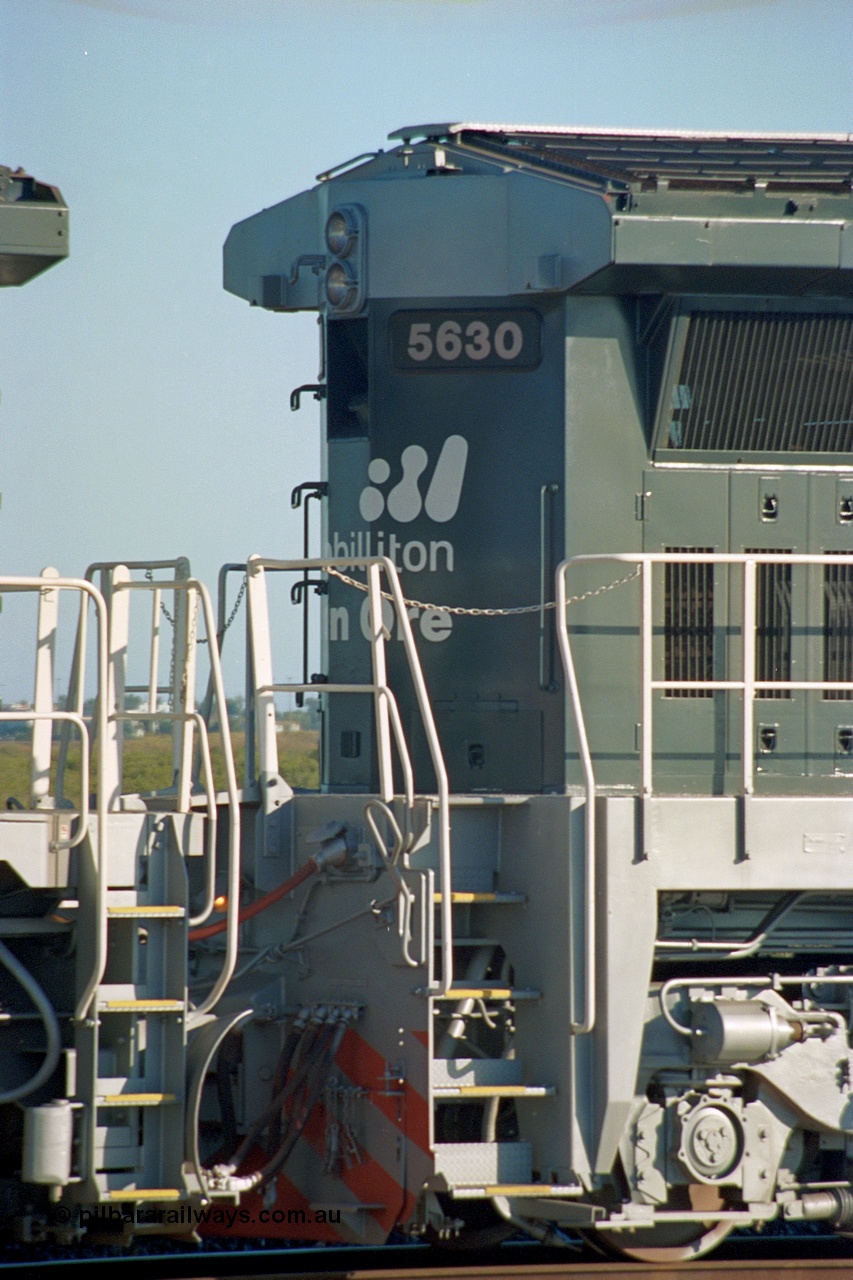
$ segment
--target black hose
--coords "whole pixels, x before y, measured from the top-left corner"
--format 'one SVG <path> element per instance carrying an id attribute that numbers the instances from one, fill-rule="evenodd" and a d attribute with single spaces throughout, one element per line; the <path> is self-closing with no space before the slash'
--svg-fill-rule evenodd
<path id="1" fill-rule="evenodd" d="M 282 1049 L 274 1072 L 271 1096 L 274 1100 L 286 1084 L 297 1045 L 301 1037 L 303 1029 L 294 1027 L 289 1034 Z M 269 1149 L 270 1154 L 276 1149 L 280 1140 L 280 1108 L 270 1122 Z"/>
<path id="2" fill-rule="evenodd" d="M 285 1137 L 281 1147 L 268 1164 L 261 1170 L 258 1187 L 261 1187 L 275 1176 L 286 1162 L 303 1131 L 314 1109 L 321 1098 L 327 1082 L 328 1074 L 341 1043 L 347 1024 L 342 1021 L 337 1026 L 333 1037 L 326 1050 L 315 1074 L 315 1081 L 308 1102 L 302 1102 L 299 1108 L 294 1104 L 290 1135 Z"/>
<path id="3" fill-rule="evenodd" d="M 256 1120 L 244 1137 L 238 1149 L 228 1163 L 236 1169 L 245 1158 L 253 1144 L 257 1140 L 272 1117 L 280 1113 L 285 1103 L 302 1084 L 313 1063 L 310 1059 L 303 1063 L 304 1054 L 300 1053 L 298 1062 L 290 1079 L 278 1093 L 273 1097 L 265 1110 Z M 307 1033 L 303 1032 L 300 1038 L 300 1048 L 304 1043 Z M 317 1032 L 316 1026 L 305 1029 Z"/>

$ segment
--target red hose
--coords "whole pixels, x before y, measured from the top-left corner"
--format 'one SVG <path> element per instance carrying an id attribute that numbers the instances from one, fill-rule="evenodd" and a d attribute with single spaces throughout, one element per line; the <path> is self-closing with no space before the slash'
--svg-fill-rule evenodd
<path id="1" fill-rule="evenodd" d="M 293 875 L 276 888 L 247 906 L 240 909 L 238 916 L 238 923 L 242 923 L 258 914 L 295 889 L 308 878 L 319 870 L 315 860 L 310 859 Z M 214 924 L 190 930 L 188 934 L 188 942 L 199 942 L 223 932 L 227 929 L 227 918 Z"/>

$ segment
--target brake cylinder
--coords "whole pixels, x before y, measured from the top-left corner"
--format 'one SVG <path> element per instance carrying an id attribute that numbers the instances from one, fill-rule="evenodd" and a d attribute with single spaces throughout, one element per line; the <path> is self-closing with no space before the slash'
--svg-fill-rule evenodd
<path id="1" fill-rule="evenodd" d="M 804 1031 L 802 1023 L 784 1018 L 776 1009 L 756 1001 L 746 1000 L 696 1001 L 692 1006 L 692 1061 L 706 1065 L 757 1062 L 776 1057 L 787 1046 L 803 1039 Z"/>

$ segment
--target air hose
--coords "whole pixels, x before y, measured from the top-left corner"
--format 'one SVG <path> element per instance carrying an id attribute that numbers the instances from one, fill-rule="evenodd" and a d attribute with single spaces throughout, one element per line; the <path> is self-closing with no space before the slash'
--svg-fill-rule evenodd
<path id="1" fill-rule="evenodd" d="M 15 1102 L 34 1092 L 44 1084 L 53 1073 L 59 1060 L 61 1045 L 59 1025 L 55 1012 L 43 990 L 29 972 L 4 944 L 0 941 L 0 962 L 27 993 L 41 1016 L 45 1028 L 47 1043 L 44 1060 L 35 1074 L 26 1082 L 0 1094 L 0 1104 Z"/>
<path id="2" fill-rule="evenodd" d="M 241 924 L 259 914 L 290 893 L 312 875 L 331 866 L 341 866 L 348 856 L 348 850 L 344 838 L 340 838 L 330 841 L 316 853 L 311 855 L 300 869 L 274 889 L 240 910 L 237 922 Z M 188 934 L 189 943 L 194 943 L 207 939 L 225 931 L 227 927 L 227 918 L 213 924 L 190 930 Z"/>

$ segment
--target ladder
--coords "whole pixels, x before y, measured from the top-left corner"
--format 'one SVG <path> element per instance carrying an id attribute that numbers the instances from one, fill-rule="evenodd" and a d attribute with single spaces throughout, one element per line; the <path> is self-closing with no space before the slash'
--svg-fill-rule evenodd
<path id="1" fill-rule="evenodd" d="M 187 1162 L 185 1123 L 188 1032 L 214 1007 L 231 978 L 237 960 L 237 905 L 239 898 L 239 804 L 213 613 L 206 589 L 190 577 L 187 561 L 93 565 L 86 580 L 100 572 L 108 611 L 106 670 L 97 704 L 106 708 L 99 738 L 99 814 L 89 825 L 109 835 L 109 858 L 89 839 L 80 849 L 78 882 L 76 1065 L 75 1103 L 82 1116 L 79 1152 L 80 1184 L 74 1198 L 85 1203 L 146 1202 L 167 1203 L 199 1196 L 203 1190 Z M 205 998 L 193 1008 L 188 1002 L 187 927 L 201 924 L 214 909 L 217 809 L 224 807 L 228 818 L 228 906 L 224 963 Z M 123 723 L 129 720 L 172 722 L 173 786 L 152 795 L 124 795 L 122 783 Z M 197 615 L 206 631 L 211 672 L 210 685 L 218 714 L 226 778 L 226 794 L 215 793 L 206 722 L 194 705 Z M 148 686 L 127 685 L 130 596 L 141 591 L 152 596 Z M 158 684 L 158 653 L 163 591 L 174 592 L 172 668 L 168 687 Z M 204 870 L 202 910 L 190 918 L 188 862 L 193 857 Z M 85 634 L 78 634 L 69 704 L 83 706 L 82 681 Z M 127 693 L 145 693 L 145 706 L 128 710 Z M 152 569 L 171 569 L 174 578 L 154 580 Z M 171 699 L 166 710 L 158 700 L 164 692 Z M 131 571 L 142 569 L 147 576 L 134 580 Z M 200 764 L 201 791 L 195 774 Z"/>

